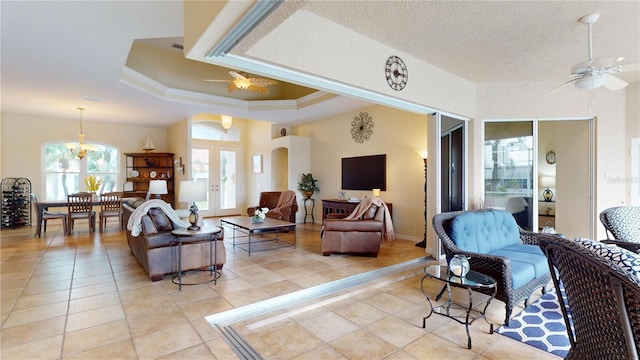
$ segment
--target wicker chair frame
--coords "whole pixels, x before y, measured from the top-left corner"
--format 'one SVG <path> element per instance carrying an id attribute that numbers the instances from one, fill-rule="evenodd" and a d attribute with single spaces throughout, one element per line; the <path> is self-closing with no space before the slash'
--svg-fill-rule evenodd
<path id="1" fill-rule="evenodd" d="M 555 288 L 560 293 L 560 283 L 562 283 L 568 303 L 560 302 L 571 346 L 566 359 L 637 359 L 640 352 L 640 281 L 622 270 L 614 263 L 599 256 L 571 240 L 550 237 L 542 235 L 540 245 L 547 258 L 550 267 Z M 568 316 L 567 305 L 571 314 L 571 321 Z"/>
<path id="2" fill-rule="evenodd" d="M 609 213 L 620 207 L 613 207 L 603 210 L 599 215 L 599 219 L 605 229 L 605 232 L 607 239 L 601 241 L 605 243 L 613 244 L 631 251 L 638 253 L 640 253 L 640 243 L 636 243 L 624 240 L 618 239 L 615 236 L 615 231 L 613 225 L 609 222 L 608 217 Z"/>
<path id="3" fill-rule="evenodd" d="M 456 254 L 468 255 L 471 269 L 492 277 L 496 280 L 498 287 L 495 299 L 505 302 L 505 319 L 504 324 L 508 327 L 513 309 L 520 301 L 524 300 L 526 308 L 531 295 L 536 289 L 541 288 L 543 293 L 546 293 L 545 287 L 551 280 L 550 273 L 535 279 L 517 289 L 513 288 L 512 276 L 510 264 L 511 260 L 505 257 L 466 251 L 458 248 L 454 242 L 449 236 L 448 231 L 452 219 L 467 211 L 457 211 L 437 214 L 432 218 L 433 226 L 443 246 L 447 259 L 451 258 Z M 520 228 L 520 238 L 523 244 L 538 245 L 538 239 L 540 234 L 527 231 Z"/>

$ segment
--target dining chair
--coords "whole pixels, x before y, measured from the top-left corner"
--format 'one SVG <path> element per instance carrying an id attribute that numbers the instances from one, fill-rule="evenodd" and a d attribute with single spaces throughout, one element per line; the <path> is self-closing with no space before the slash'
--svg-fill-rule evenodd
<path id="1" fill-rule="evenodd" d="M 87 219 L 89 224 L 89 233 L 95 231 L 96 212 L 92 209 L 92 194 L 84 192 L 69 195 L 67 196 L 68 212 L 68 224 L 67 229 L 69 234 L 73 231 L 75 220 L 82 219 Z"/>
<path id="2" fill-rule="evenodd" d="M 110 192 L 101 194 L 100 198 L 100 202 L 101 210 L 99 216 L 99 231 L 102 232 L 104 227 L 106 227 L 107 218 L 112 217 L 117 217 L 119 224 L 119 229 L 122 230 L 123 228 L 123 219 L 124 215 L 122 207 L 122 192 Z"/>
<path id="3" fill-rule="evenodd" d="M 37 224 L 39 230 L 43 224 L 45 233 L 47 229 L 47 224 L 48 220 L 62 219 L 63 230 L 65 235 L 68 233 L 67 224 L 68 226 L 68 214 L 63 212 L 51 212 L 47 210 L 43 210 L 41 220 L 39 224 Z M 38 201 L 37 197 L 34 192 L 30 194 L 32 204 L 37 217 L 38 209 Z M 36 231 L 37 236 L 40 237 L 41 235 Z"/>

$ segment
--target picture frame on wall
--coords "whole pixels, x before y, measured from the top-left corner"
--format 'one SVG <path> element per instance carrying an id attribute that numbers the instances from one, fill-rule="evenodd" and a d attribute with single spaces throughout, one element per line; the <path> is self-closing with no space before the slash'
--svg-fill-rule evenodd
<path id="1" fill-rule="evenodd" d="M 252 159 L 252 163 L 253 173 L 262 173 L 262 155 L 254 155 Z"/>

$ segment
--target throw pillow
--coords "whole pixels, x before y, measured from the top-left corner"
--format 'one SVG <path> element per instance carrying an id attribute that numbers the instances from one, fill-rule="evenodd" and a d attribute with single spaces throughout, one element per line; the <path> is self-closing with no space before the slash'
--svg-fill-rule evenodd
<path id="1" fill-rule="evenodd" d="M 164 211 L 160 208 L 152 208 L 148 210 L 148 214 L 153 221 L 158 231 L 169 231 L 173 230 L 173 225 L 171 221 Z"/>
<path id="2" fill-rule="evenodd" d="M 616 264 L 624 271 L 640 280 L 640 255 L 634 253 L 622 248 L 610 244 L 606 244 L 583 238 L 574 238 L 572 240 L 598 255 Z"/>
<path id="3" fill-rule="evenodd" d="M 619 207 L 610 211 L 607 215 L 607 219 L 611 226 L 611 231 L 616 239 L 621 240 L 638 243 L 640 243 L 640 208 L 636 207 Z"/>

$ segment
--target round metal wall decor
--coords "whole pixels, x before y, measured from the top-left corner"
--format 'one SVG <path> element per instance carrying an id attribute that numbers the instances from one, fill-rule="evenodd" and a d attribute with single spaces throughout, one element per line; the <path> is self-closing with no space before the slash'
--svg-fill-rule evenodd
<path id="1" fill-rule="evenodd" d="M 355 116 L 351 124 L 351 134 L 353 139 L 358 143 L 362 143 L 370 138 L 371 134 L 374 133 L 372 129 L 374 125 L 372 117 L 366 112 L 361 112 L 359 115 Z"/>

